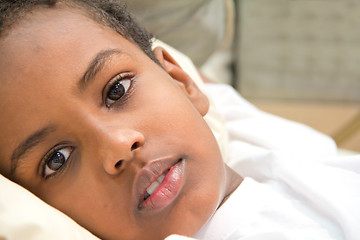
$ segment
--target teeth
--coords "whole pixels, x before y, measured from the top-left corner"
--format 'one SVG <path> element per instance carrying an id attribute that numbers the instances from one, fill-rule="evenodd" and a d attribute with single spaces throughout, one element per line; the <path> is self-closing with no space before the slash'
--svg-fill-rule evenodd
<path id="1" fill-rule="evenodd" d="M 146 191 L 150 196 L 160 184 L 156 181 L 154 181 L 147 189 Z"/>
<path id="2" fill-rule="evenodd" d="M 157 180 L 153 182 L 146 190 L 145 196 L 144 199 L 147 199 L 157 188 L 163 181 L 165 177 L 168 172 L 167 170 L 166 172 L 156 179 Z"/>
<path id="3" fill-rule="evenodd" d="M 161 175 L 156 181 L 157 182 L 160 184 L 161 184 L 165 177 L 165 174 Z"/>
<path id="4" fill-rule="evenodd" d="M 150 195 L 146 192 L 145 193 L 144 200 L 146 200 Z"/>

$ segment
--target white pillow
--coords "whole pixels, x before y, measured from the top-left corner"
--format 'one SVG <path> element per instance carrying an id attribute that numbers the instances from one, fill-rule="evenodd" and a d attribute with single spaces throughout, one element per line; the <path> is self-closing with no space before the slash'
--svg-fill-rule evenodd
<path id="1" fill-rule="evenodd" d="M 1 191 L 0 204 L 0 239 L 13 240 L 40 240 L 57 239 L 61 240 L 68 239 L 99 239 L 80 226 L 64 214 L 50 206 L 22 187 L 12 182 L 0 175 L 0 187 Z M 213 131 L 221 147 L 223 155 L 226 159 L 227 131 L 222 118 L 217 112 L 211 102 L 210 109 L 206 117 L 206 120 Z M 178 63 L 194 80 L 201 89 L 203 87 L 203 83 L 195 67 L 189 58 L 165 44 L 159 41 L 155 41 L 153 45 L 164 47 L 173 57 Z"/>
<path id="2" fill-rule="evenodd" d="M 99 239 L 80 226 L 68 217 L 44 202 L 22 187 L 8 180 L 4 177 L 0 175 L 0 187 L 1 191 L 0 204 L 0 239 L 13 240 L 46 240 L 51 239 L 55 240 L 74 239 Z"/>

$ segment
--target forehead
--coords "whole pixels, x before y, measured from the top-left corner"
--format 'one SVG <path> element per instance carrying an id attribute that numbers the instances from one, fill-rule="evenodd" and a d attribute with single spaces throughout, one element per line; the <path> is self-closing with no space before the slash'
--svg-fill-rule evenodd
<path id="1" fill-rule="evenodd" d="M 104 46 L 122 38 L 118 33 L 111 29 L 102 25 L 88 17 L 81 11 L 77 9 L 72 9 L 64 8 L 43 9 L 39 9 L 29 14 L 11 29 L 4 38 L 0 39 L 0 49 L 2 57 L 0 59 L 0 66 L 1 70 L 8 70 L 10 76 L 0 78 L 2 81 L 7 80 L 15 81 L 14 73 L 22 69 L 22 72 L 30 70 L 30 66 L 34 68 L 33 64 L 29 64 L 29 59 L 41 63 L 36 70 L 45 70 L 55 65 L 57 69 L 61 68 L 64 62 L 58 62 L 53 65 L 54 61 L 45 62 L 44 60 L 51 60 L 62 57 L 70 59 L 71 57 L 79 59 L 82 55 L 84 59 L 93 55 L 92 48 L 100 45 Z"/>
<path id="2" fill-rule="evenodd" d="M 30 14 L 24 19 L 10 30 L 5 37 L 0 38 L 0 69 L 2 73 L 0 77 L 1 86 L 0 91 L 1 100 L 0 105 L 0 110 L 12 102 L 14 95 L 19 88 L 24 88 L 33 87 L 37 84 L 51 83 L 54 84 L 59 83 L 55 80 L 66 79 L 79 79 L 88 65 L 90 60 L 99 52 L 108 49 L 119 49 L 122 53 L 136 57 L 143 57 L 142 52 L 138 46 L 127 40 L 111 28 L 101 25 L 76 9 L 60 8 L 56 9 L 40 9 Z M 12 96 L 8 99 L 4 96 Z"/>
<path id="3" fill-rule="evenodd" d="M 0 84 L 0 130 L 1 134 L 0 143 L 0 158 L 9 159 L 9 155 L 5 155 L 1 146 L 7 145 L 7 149 L 13 149 L 15 143 L 24 139 L 16 139 L 17 135 L 25 136 L 31 133 L 29 129 L 34 130 L 46 124 L 46 111 L 51 111 L 52 103 L 47 99 L 54 99 L 54 94 L 60 94 L 61 90 L 54 93 L 53 88 L 65 88 L 70 79 L 76 81 L 82 77 L 90 62 L 99 52 L 108 49 L 119 49 L 124 55 L 143 60 L 146 55 L 134 44 L 124 38 L 114 30 L 100 24 L 76 10 L 61 8 L 57 9 L 40 9 L 30 14 L 8 32 L 6 36 L 0 39 Z M 35 120 L 28 121 L 28 115 Z"/>

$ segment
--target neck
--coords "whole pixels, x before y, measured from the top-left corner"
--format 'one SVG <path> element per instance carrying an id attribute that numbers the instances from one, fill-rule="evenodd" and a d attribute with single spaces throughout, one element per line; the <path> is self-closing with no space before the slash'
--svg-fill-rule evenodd
<path id="1" fill-rule="evenodd" d="M 226 180 L 225 187 L 226 185 L 224 197 L 218 207 L 218 209 L 222 206 L 235 190 L 236 190 L 243 180 L 243 177 L 242 177 L 232 169 L 225 164 L 225 171 L 226 175 L 225 176 Z"/>

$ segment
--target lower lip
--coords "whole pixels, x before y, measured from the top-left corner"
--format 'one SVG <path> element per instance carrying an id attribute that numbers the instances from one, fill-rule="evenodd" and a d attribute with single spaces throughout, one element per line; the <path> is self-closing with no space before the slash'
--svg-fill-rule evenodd
<path id="1" fill-rule="evenodd" d="M 178 163 L 171 167 L 169 171 L 165 177 L 163 181 L 155 191 L 145 200 L 140 204 L 139 209 L 144 210 L 160 210 L 166 207 L 172 203 L 176 198 L 180 192 L 183 186 L 184 182 L 184 174 L 185 164 L 184 160 L 178 161 Z"/>

